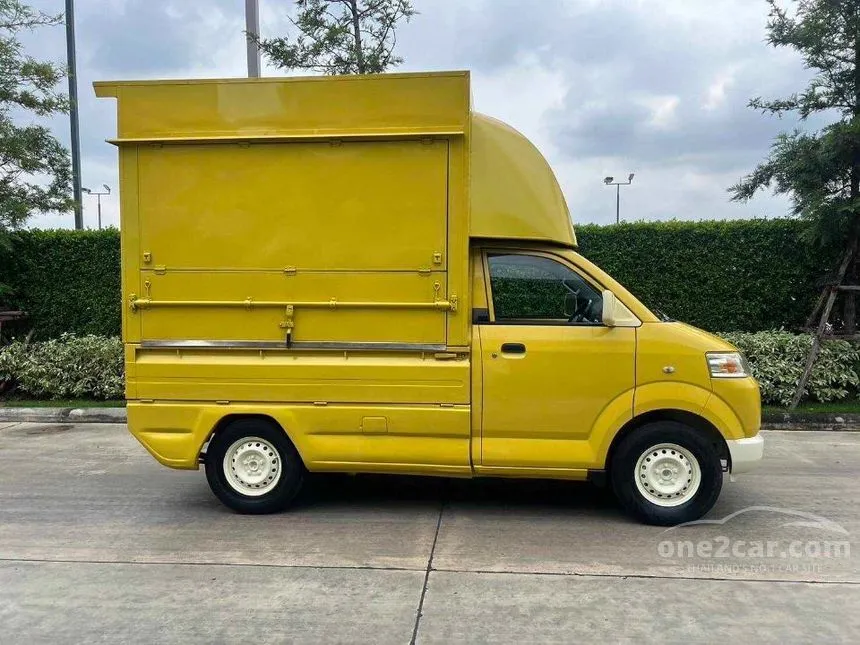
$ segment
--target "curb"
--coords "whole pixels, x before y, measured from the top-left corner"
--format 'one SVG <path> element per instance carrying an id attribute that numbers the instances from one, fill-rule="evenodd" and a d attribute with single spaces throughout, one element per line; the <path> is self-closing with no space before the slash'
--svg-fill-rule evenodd
<path id="1" fill-rule="evenodd" d="M 72 423 L 127 423 L 126 408 L 27 408 L 0 407 L 0 422 Z"/>
<path id="2" fill-rule="evenodd" d="M 802 430 L 856 432 L 860 431 L 860 414 L 847 413 L 841 414 L 805 412 L 781 412 L 777 413 L 763 413 L 762 418 L 762 428 L 774 430 Z"/>

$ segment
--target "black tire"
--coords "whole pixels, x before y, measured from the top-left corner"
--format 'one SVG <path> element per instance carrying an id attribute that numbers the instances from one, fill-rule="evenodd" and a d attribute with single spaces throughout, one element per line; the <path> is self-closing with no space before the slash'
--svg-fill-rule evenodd
<path id="1" fill-rule="evenodd" d="M 235 511 L 245 514 L 264 514 L 278 512 L 288 507 L 300 490 L 306 470 L 300 456 L 284 431 L 276 425 L 263 419 L 240 419 L 231 422 L 215 434 L 208 446 L 205 458 L 205 467 L 207 479 L 211 489 L 221 502 Z M 246 439 L 259 446 L 260 442 L 253 442 L 254 438 L 263 439 L 275 449 L 277 456 L 272 456 L 268 450 L 264 449 L 271 459 L 270 465 L 280 467 L 280 476 L 275 485 L 268 491 L 259 495 L 244 494 L 235 488 L 228 480 L 224 462 L 227 451 L 237 442 Z"/>
<path id="2" fill-rule="evenodd" d="M 719 449 L 709 434 L 678 422 L 667 421 L 647 424 L 633 431 L 625 437 L 613 452 L 609 466 L 609 475 L 613 491 L 623 508 L 629 513 L 644 523 L 662 526 L 670 526 L 699 519 L 711 509 L 718 498 L 722 487 L 723 475 Z M 646 451 L 661 444 L 674 444 L 686 450 L 697 460 L 700 472 L 700 481 L 698 489 L 689 499 L 675 506 L 661 506 L 649 500 L 638 488 L 636 478 L 642 476 L 637 471 L 637 463 Z"/>

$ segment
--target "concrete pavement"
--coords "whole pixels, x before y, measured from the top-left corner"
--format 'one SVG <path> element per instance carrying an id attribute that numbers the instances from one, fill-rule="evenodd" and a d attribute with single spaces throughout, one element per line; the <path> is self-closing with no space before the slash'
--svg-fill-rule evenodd
<path id="1" fill-rule="evenodd" d="M 727 484 L 710 520 L 741 512 L 724 523 L 663 530 L 629 521 L 604 494 L 586 485 L 566 482 L 478 481 L 409 478 L 328 476 L 313 478 L 294 511 L 267 517 L 238 516 L 226 510 L 210 494 L 202 472 L 176 472 L 161 467 L 118 425 L 0 424 L 0 642 L 370 642 L 381 643 L 436 642 L 711 641 L 742 638 L 753 642 L 854 641 L 860 628 L 860 437 L 853 433 L 769 432 L 762 470 Z"/>

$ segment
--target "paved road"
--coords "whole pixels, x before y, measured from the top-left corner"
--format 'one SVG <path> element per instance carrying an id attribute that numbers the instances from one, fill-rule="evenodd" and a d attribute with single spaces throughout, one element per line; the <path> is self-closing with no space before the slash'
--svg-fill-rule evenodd
<path id="1" fill-rule="evenodd" d="M 313 478 L 294 511 L 270 517 L 237 516 L 224 509 L 210 494 L 202 473 L 169 471 L 157 465 L 120 425 L 0 425 L 0 641 L 9 643 L 140 642 L 304 642 L 393 643 L 637 641 L 727 641 L 762 642 L 857 641 L 860 627 L 860 433 L 768 432 L 766 460 L 761 470 L 725 487 L 711 520 L 742 512 L 723 523 L 665 530 L 631 523 L 600 490 L 574 483 L 331 476 Z"/>

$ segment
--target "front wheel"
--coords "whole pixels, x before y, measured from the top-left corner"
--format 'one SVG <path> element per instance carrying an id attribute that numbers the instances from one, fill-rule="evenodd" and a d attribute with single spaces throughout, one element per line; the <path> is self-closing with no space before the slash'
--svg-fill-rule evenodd
<path id="1" fill-rule="evenodd" d="M 208 482 L 214 494 L 228 507 L 240 513 L 261 514 L 276 512 L 285 508 L 290 504 L 300 489 L 305 471 L 303 463 L 298 453 L 283 430 L 271 423 L 261 419 L 241 419 L 232 422 L 213 437 L 206 452 L 205 467 Z"/>
<path id="2" fill-rule="evenodd" d="M 624 438 L 612 456 L 609 473 L 613 490 L 622 506 L 630 513 L 648 524 L 670 526 L 699 519 L 713 507 L 721 491 L 723 474 L 719 451 L 709 436 L 703 432 L 677 422 L 658 422 L 645 425 Z"/>

